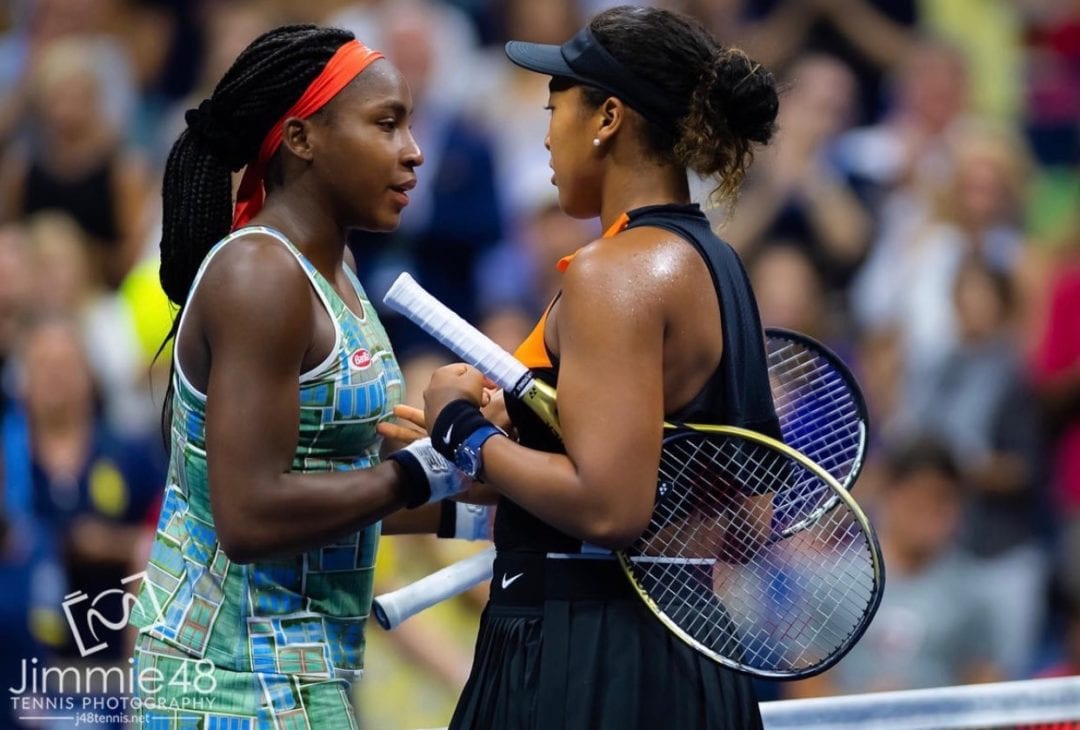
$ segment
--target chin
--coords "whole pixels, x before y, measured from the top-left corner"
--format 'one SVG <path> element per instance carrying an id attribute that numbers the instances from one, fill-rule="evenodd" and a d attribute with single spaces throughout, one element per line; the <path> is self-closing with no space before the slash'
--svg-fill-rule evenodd
<path id="1" fill-rule="evenodd" d="M 355 223 L 349 227 L 359 230 L 376 233 L 389 233 L 394 231 L 400 226 L 401 218 L 400 214 L 392 216 L 388 216 L 378 220 L 372 220 Z"/>

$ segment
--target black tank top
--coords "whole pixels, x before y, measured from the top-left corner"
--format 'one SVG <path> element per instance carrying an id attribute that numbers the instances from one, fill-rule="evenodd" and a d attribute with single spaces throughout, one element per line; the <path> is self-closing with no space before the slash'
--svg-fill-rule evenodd
<path id="1" fill-rule="evenodd" d="M 27 216 L 43 210 L 58 210 L 69 214 L 83 229 L 86 233 L 102 244 L 111 245 L 117 241 L 119 232 L 111 173 L 116 156 L 108 155 L 103 161 L 78 178 L 66 179 L 54 176 L 36 161 L 32 163 L 27 174 L 23 208 Z"/>
<path id="2" fill-rule="evenodd" d="M 754 430 L 779 439 L 780 431 L 769 384 L 763 332 L 757 307 L 748 277 L 736 252 L 713 232 L 707 218 L 697 205 L 661 205 L 639 208 L 629 212 L 626 228 L 649 226 L 668 230 L 692 244 L 703 257 L 711 273 L 721 310 L 723 353 L 719 366 L 702 390 L 691 402 L 668 417 L 671 422 L 700 422 L 730 425 Z M 541 521 L 508 499 L 500 498 L 494 528 L 495 545 L 501 551 L 580 552 L 582 542 Z M 528 408 L 508 395 L 507 408 L 523 445 L 540 450 L 563 453 L 562 445 Z M 533 370 L 537 377 L 551 384 L 556 382 L 558 361 L 552 356 L 553 368 Z"/>

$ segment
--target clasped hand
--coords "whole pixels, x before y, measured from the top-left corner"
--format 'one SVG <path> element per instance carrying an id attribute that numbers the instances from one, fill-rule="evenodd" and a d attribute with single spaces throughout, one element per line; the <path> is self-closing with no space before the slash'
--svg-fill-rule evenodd
<path id="1" fill-rule="evenodd" d="M 505 429 L 508 424 L 501 390 L 474 368 L 460 362 L 438 368 L 433 374 L 424 395 L 425 410 L 402 404 L 395 407 L 393 411 L 396 420 L 379 422 L 377 432 L 383 437 L 404 446 L 428 435 L 427 424 L 432 423 L 447 404 L 456 400 L 465 399 L 476 404 L 483 409 L 487 418 Z"/>

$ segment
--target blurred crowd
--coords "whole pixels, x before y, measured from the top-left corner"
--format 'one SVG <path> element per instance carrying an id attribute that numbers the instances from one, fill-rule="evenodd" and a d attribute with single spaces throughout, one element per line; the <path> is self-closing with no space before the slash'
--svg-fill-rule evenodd
<path id="1" fill-rule="evenodd" d="M 695 14 L 725 43 L 741 47 L 785 82 L 776 142 L 759 153 L 736 206 L 708 212 L 749 268 L 765 324 L 800 330 L 828 344 L 849 364 L 865 391 L 872 419 L 870 458 L 854 492 L 879 531 L 888 573 L 885 599 L 866 637 L 834 671 L 801 683 L 760 685 L 763 699 L 911 688 L 1080 672 L 1080 2 L 1076 0 L 664 0 L 653 3 Z M 244 45 L 265 29 L 294 21 L 344 26 L 391 59 L 408 79 L 415 101 L 414 133 L 426 158 L 400 230 L 387 236 L 355 232 L 349 242 L 372 302 L 403 269 L 465 317 L 511 349 L 527 334 L 558 285 L 554 262 L 600 234 L 595 221 L 573 221 L 559 212 L 545 149 L 547 78 L 516 69 L 501 54 L 506 38 L 561 44 L 594 12 L 616 3 L 589 0 L 7 0 L 0 7 L 0 633 L 2 686 L 18 688 L 23 658 L 68 665 L 126 666 L 128 636 L 99 619 L 125 613 L 124 581 L 142 569 L 166 470 L 160 411 L 170 351 L 160 349 L 173 314 L 156 280 L 161 171 L 186 109 L 199 104 Z M 444 724 L 469 667 L 482 591 L 437 607 L 392 634 L 370 627 L 366 675 L 357 692 L 362 727 L 401 728 Z M 381 541 L 377 591 L 394 588 L 478 548 L 451 541 L 401 537 Z M 413 326 L 386 311 L 385 322 L 406 373 L 409 400 L 416 402 L 431 369 L 449 358 Z M 0 726 L 14 726 L 16 712 L 5 702 Z M 705 206 L 709 186 L 693 182 Z"/>

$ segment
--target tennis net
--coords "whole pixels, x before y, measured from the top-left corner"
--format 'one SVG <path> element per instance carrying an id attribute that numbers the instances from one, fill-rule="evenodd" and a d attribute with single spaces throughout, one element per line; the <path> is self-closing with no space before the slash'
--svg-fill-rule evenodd
<path id="1" fill-rule="evenodd" d="M 971 729 L 986 730 L 1080 730 L 1080 676 L 905 691 L 762 703 L 762 714 L 766 730 L 935 730 Z"/>

